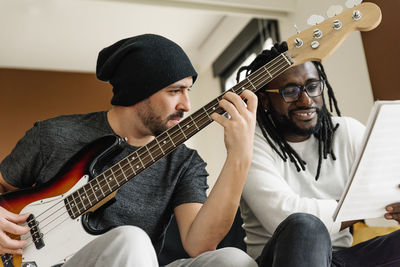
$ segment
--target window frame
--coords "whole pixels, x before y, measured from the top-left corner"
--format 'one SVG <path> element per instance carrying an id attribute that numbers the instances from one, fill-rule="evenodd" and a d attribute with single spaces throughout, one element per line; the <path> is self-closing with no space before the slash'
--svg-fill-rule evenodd
<path id="1" fill-rule="evenodd" d="M 222 93 L 231 88 L 225 88 L 225 84 L 227 80 L 232 74 L 235 71 L 239 68 L 248 57 L 254 53 L 259 54 L 263 49 L 264 42 L 269 38 L 273 39 L 273 43 L 280 41 L 279 29 L 277 20 L 253 18 L 220 55 L 212 64 L 213 73 L 214 77 L 219 77 L 221 89 Z"/>

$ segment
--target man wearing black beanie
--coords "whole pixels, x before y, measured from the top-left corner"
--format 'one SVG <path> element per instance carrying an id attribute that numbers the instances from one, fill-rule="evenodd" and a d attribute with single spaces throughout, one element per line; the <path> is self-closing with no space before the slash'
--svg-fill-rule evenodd
<path id="1" fill-rule="evenodd" d="M 59 170 L 65 171 L 71 165 L 69 159 L 88 155 L 94 145 L 107 143 L 110 137 L 101 138 L 108 135 L 120 136 L 125 141 L 117 145 L 118 149 L 109 150 L 87 163 L 92 179 L 88 184 L 72 189 L 61 196 L 65 204 L 66 221 L 50 220 L 46 226 L 53 229 L 44 236 L 41 227 L 46 224 L 38 221 L 34 226 L 45 246 L 39 249 L 25 247 L 26 241 L 10 239 L 6 234 L 23 235 L 32 233 L 32 229 L 18 224 L 27 220 L 28 214 L 17 214 L 0 207 L 0 223 L 0 239 L 0 253 L 21 254 L 24 247 L 23 261 L 35 261 L 40 266 L 62 265 L 66 267 L 73 266 L 158 266 L 157 255 L 162 247 L 165 230 L 172 216 L 176 216 L 183 247 L 192 258 L 174 261 L 166 266 L 220 266 L 256 267 L 255 261 L 242 251 L 235 248 L 214 249 L 228 232 L 234 219 L 251 159 L 256 116 L 257 97 L 246 89 L 240 96 L 228 91 L 217 104 L 230 114 L 230 118 L 214 113 L 207 116 L 224 127 L 224 135 L 227 157 L 220 174 L 208 197 L 206 195 L 208 174 L 205 168 L 206 164 L 195 151 L 180 143 L 175 132 L 169 131 L 176 128 L 182 138 L 187 138 L 182 129 L 185 125 L 178 124 L 190 107 L 188 92 L 197 78 L 197 74 L 183 49 L 167 38 L 152 34 L 145 34 L 121 40 L 101 51 L 98 57 L 96 74 L 99 79 L 110 83 L 113 87 L 112 109 L 108 111 L 62 116 L 36 123 L 18 143 L 11 153 L 0 163 L 0 191 L 5 192 L 28 187 L 47 188 L 59 183 Z M 87 206 L 98 208 L 94 212 L 72 220 L 73 215 Z M 94 204 L 104 198 L 112 200 L 99 207 Z M 55 238 L 61 245 L 52 247 L 51 241 Z M 83 218 L 84 228 L 80 223 Z"/>

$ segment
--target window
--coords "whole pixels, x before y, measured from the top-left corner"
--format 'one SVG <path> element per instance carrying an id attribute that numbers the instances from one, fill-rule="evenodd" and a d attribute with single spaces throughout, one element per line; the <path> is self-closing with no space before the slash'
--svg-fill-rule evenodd
<path id="1" fill-rule="evenodd" d="M 265 49 L 269 49 L 275 42 L 279 42 L 280 38 L 279 37 L 278 24 L 276 20 L 256 19 L 252 19 L 218 58 L 217 58 L 213 64 L 213 70 L 214 76 L 219 76 L 222 92 L 226 91 L 236 84 L 236 74 L 239 68 L 242 66 L 250 64 L 254 59 L 258 53 Z"/>

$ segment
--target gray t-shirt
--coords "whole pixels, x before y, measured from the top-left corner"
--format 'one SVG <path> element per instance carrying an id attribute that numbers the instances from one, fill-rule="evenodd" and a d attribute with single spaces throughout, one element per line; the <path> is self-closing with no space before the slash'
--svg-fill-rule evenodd
<path id="1" fill-rule="evenodd" d="M 202 203 L 206 200 L 207 178 L 208 174 L 205 169 L 206 164 L 200 157 L 196 151 L 181 145 L 177 149 L 142 172 L 122 186 L 117 192 L 114 203 L 99 208 L 93 215 L 90 222 L 93 227 L 100 229 L 111 226 L 128 225 L 136 225 L 148 233 L 158 253 L 162 243 L 164 231 L 170 220 L 174 208 L 183 203 L 197 202 Z M 11 153 L 0 163 L 0 170 L 5 180 L 10 184 L 19 188 L 24 188 L 45 183 L 53 178 L 58 178 L 57 174 L 69 159 L 88 144 L 97 139 L 106 135 L 115 134 L 109 126 L 105 111 L 85 114 L 62 116 L 36 123 L 17 144 Z M 121 152 L 108 163 L 105 169 L 111 166 L 137 149 L 123 142 Z"/>

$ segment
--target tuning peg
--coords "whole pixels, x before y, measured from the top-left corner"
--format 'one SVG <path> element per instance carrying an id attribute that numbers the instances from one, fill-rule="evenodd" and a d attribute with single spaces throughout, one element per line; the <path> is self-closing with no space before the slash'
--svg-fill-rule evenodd
<path id="1" fill-rule="evenodd" d="M 300 31 L 296 24 L 294 24 L 294 28 L 296 29 L 296 33 L 300 33 Z"/>
<path id="2" fill-rule="evenodd" d="M 333 5 L 329 7 L 327 11 L 327 16 L 330 18 L 336 16 L 336 15 L 341 13 L 343 11 L 343 7 L 339 5 Z"/>
<path id="3" fill-rule="evenodd" d="M 313 26 L 318 24 L 324 21 L 324 17 L 320 15 L 312 15 L 308 18 L 307 23 L 308 25 Z"/>
<path id="4" fill-rule="evenodd" d="M 363 1 L 361 0 L 347 0 L 345 4 L 347 8 L 353 8 L 353 7 L 358 5 Z"/>

